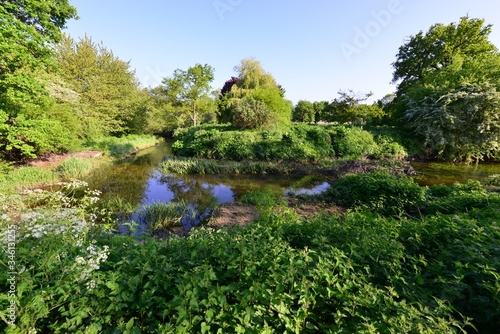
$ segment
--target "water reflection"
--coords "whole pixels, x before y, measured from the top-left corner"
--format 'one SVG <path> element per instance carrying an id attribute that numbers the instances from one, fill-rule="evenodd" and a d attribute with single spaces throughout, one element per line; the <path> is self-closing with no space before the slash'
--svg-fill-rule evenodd
<path id="1" fill-rule="evenodd" d="M 135 207 L 151 204 L 155 202 L 180 202 L 189 203 L 197 214 L 194 219 L 198 221 L 215 205 L 234 201 L 250 190 L 268 188 L 273 194 L 280 195 L 287 193 L 315 193 L 325 190 L 328 184 L 323 176 L 269 175 L 232 175 L 228 174 L 216 175 L 177 175 L 160 173 L 155 168 L 162 160 L 164 155 L 171 154 L 170 145 L 160 145 L 156 147 L 142 151 L 128 159 L 101 168 L 86 179 L 91 188 L 101 190 L 104 198 L 110 199 L 119 197 Z"/>
<path id="2" fill-rule="evenodd" d="M 465 183 L 469 180 L 483 181 L 490 176 L 496 174 L 500 174 L 500 164 L 498 163 L 465 164 L 443 163 L 434 162 L 432 163 L 415 162 L 411 164 L 417 172 L 422 173 L 414 179 L 419 184 L 428 186 L 436 184 L 451 184 L 456 182 Z"/>

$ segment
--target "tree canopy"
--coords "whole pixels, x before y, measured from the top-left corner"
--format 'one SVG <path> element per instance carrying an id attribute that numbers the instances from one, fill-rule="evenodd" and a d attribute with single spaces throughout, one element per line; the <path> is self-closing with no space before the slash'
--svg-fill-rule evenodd
<path id="1" fill-rule="evenodd" d="M 61 29 L 69 19 L 76 18 L 76 9 L 65 0 L 21 0 L 17 1 L 0 1 L 0 157 L 18 160 L 27 157 L 33 157 L 40 152 L 52 150 L 60 150 L 64 138 L 55 129 L 63 129 L 61 121 L 43 114 L 42 110 L 49 98 L 41 78 L 52 63 L 53 52 L 51 45 L 59 40 L 61 36 Z"/>
<path id="2" fill-rule="evenodd" d="M 221 98 L 219 105 L 219 120 L 223 122 L 233 122 L 236 116 L 239 120 L 246 119 L 261 120 L 244 125 L 239 121 L 238 126 L 247 128 L 255 127 L 259 128 L 273 126 L 285 125 L 290 123 L 293 107 L 292 102 L 284 99 L 284 89 L 279 85 L 271 74 L 264 71 L 259 61 L 253 58 L 248 58 L 242 60 L 240 65 L 234 67 L 235 71 L 239 74 L 237 78 L 234 77 L 225 84 L 221 92 Z M 239 117 L 238 112 L 245 110 L 245 117 Z M 254 100 L 262 102 L 262 104 L 253 102 Z M 263 112 L 269 115 L 263 118 Z M 250 116 L 253 110 L 254 115 Z"/>
<path id="3" fill-rule="evenodd" d="M 457 23 L 452 23 L 448 25 L 438 24 L 432 26 L 427 33 L 421 32 L 411 38 L 400 48 L 393 66 L 395 70 L 393 77 L 394 82 L 399 82 L 396 99 L 392 103 L 394 112 L 393 117 L 397 117 L 420 137 L 431 154 L 448 159 L 463 160 L 480 159 L 499 155 L 497 140 L 499 136 L 500 120 L 498 116 L 500 110 L 497 103 L 500 86 L 500 56 L 498 50 L 488 39 L 492 26 L 484 24 L 484 20 L 464 17 Z"/>
<path id="4" fill-rule="evenodd" d="M 191 67 L 186 70 L 176 69 L 171 77 L 165 78 L 162 82 L 163 85 L 159 88 L 158 92 L 163 95 L 170 104 L 178 108 L 182 114 L 188 115 L 192 122 L 192 126 L 196 126 L 199 122 L 199 116 L 213 112 L 215 107 L 210 97 L 212 90 L 210 84 L 214 78 L 214 69 L 209 65 L 196 64 L 195 66 Z"/>

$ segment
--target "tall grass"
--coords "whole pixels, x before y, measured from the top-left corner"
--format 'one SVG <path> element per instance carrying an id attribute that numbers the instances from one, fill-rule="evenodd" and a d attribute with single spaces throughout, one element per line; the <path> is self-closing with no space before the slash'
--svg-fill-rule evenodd
<path id="1" fill-rule="evenodd" d="M 157 137 L 153 135 L 127 135 L 119 138 L 115 137 L 106 137 L 99 140 L 94 141 L 86 143 L 86 145 L 89 149 L 103 151 L 108 155 L 115 157 L 124 157 L 131 154 L 136 151 L 146 148 L 151 147 L 159 143 L 161 140 Z"/>
<path id="2" fill-rule="evenodd" d="M 137 221 L 148 228 L 152 232 L 154 232 L 176 226 L 180 226 L 183 218 L 185 215 L 192 213 L 192 207 L 188 204 L 181 202 L 171 202 L 167 203 L 161 202 L 151 204 L 142 206 L 137 213 Z"/>
<path id="3" fill-rule="evenodd" d="M 22 167 L 10 171 L 4 174 L 0 174 L 0 193 L 7 193 L 17 189 L 28 188 L 43 184 L 48 184 L 56 182 L 59 178 L 59 174 L 55 170 L 33 167 Z"/>
<path id="4" fill-rule="evenodd" d="M 161 172 L 165 173 L 188 174 L 286 174 L 290 172 L 291 168 L 285 164 L 281 164 L 270 162 L 247 162 L 225 161 L 219 161 L 204 159 L 192 158 L 184 157 L 166 156 L 163 162 L 158 167 Z"/>
<path id="5" fill-rule="evenodd" d="M 96 165 L 96 161 L 92 159 L 88 159 L 73 157 L 62 162 L 57 169 L 57 171 L 62 179 L 67 179 L 80 178 L 84 176 L 90 172 Z"/>

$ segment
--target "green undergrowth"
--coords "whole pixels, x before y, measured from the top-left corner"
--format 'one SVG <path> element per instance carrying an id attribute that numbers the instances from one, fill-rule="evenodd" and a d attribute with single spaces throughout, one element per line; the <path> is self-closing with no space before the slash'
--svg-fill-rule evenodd
<path id="1" fill-rule="evenodd" d="M 360 127 L 339 125 L 318 126 L 299 123 L 280 130 L 251 130 L 241 131 L 233 129 L 227 125 L 204 125 L 179 131 L 172 147 L 174 154 L 188 157 L 233 160 L 237 161 L 246 160 L 279 161 L 317 161 L 327 158 L 350 158 L 354 159 L 365 157 L 402 159 L 409 155 L 403 145 L 389 135 L 376 136 Z"/>
<path id="2" fill-rule="evenodd" d="M 480 333 L 494 333 L 500 322 L 500 240 L 498 194 L 487 192 L 476 184 L 456 186 L 450 190 L 423 188 L 427 203 L 420 203 L 420 216 L 374 212 L 356 205 L 342 215 L 323 214 L 313 217 L 302 217 L 288 207 L 286 201 L 264 190 L 249 192 L 240 200 L 259 209 L 262 217 L 246 227 L 235 227 L 229 230 L 198 228 L 185 238 L 172 236 L 161 240 L 146 235 L 134 236 L 112 233 L 109 213 L 99 203 L 98 195 L 79 183 L 66 186 L 59 192 L 44 191 L 21 195 L 18 201 L 25 204 L 15 216 L 1 215 L 2 242 L 7 244 L 12 235 L 16 237 L 14 261 L 4 251 L 0 256 L 0 290 L 10 291 L 9 272 L 15 272 L 15 295 L 0 295 L 0 331 L 7 333 L 49 332 L 54 333 L 386 333 L 458 333 L 476 326 Z M 164 208 L 147 208 L 148 221 L 163 221 Z M 15 302 L 15 326 L 7 326 L 8 306 Z"/>
<path id="3" fill-rule="evenodd" d="M 102 151 L 106 154 L 118 158 L 127 156 L 139 150 L 157 145 L 161 140 L 157 137 L 153 135 L 128 135 L 121 137 L 107 137 L 97 140 L 85 143 L 88 149 Z"/>

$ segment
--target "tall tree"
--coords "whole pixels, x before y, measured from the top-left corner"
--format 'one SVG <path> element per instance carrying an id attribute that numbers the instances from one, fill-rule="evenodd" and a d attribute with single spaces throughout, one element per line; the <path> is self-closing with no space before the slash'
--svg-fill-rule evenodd
<path id="1" fill-rule="evenodd" d="M 0 155 L 12 159 L 20 159 L 24 157 L 33 157 L 40 152 L 57 149 L 59 135 L 50 130 L 58 128 L 57 121 L 47 119 L 40 111 L 47 100 L 48 94 L 39 78 L 47 68 L 52 65 L 52 44 L 59 41 L 61 34 L 61 30 L 69 19 L 76 18 L 76 9 L 68 4 L 68 0 L 18 0 L 18 1 L 0 1 Z"/>
<path id="2" fill-rule="evenodd" d="M 169 102 L 180 110 L 182 114 L 186 114 L 191 119 L 193 126 L 198 125 L 200 116 L 213 112 L 215 107 L 214 101 L 211 97 L 212 91 L 210 84 L 214 78 L 214 68 L 205 63 L 205 65 L 198 64 L 186 70 L 176 69 L 171 77 L 163 79 L 162 83 L 161 90 Z"/>
<path id="3" fill-rule="evenodd" d="M 327 120 L 331 122 L 362 124 L 374 121 L 381 119 L 384 115 L 382 108 L 376 104 L 370 105 L 362 103 L 374 94 L 372 93 L 365 94 L 361 93 L 357 93 L 352 90 L 344 91 L 341 90 L 337 93 L 341 96 L 333 100 L 328 106 L 322 116 Z"/>
<path id="4" fill-rule="evenodd" d="M 56 57 L 59 75 L 70 84 L 72 89 L 79 93 L 81 98 L 84 117 L 83 121 L 87 124 L 87 128 L 96 135 L 111 133 L 120 133 L 128 131 L 127 124 L 129 120 L 135 118 L 134 103 L 139 93 L 137 80 L 133 71 L 131 71 L 129 63 L 119 59 L 101 43 L 97 45 L 90 37 L 86 36 L 77 42 L 69 36 L 65 36 L 56 47 L 57 53 Z"/>
<path id="5" fill-rule="evenodd" d="M 293 121 L 302 122 L 314 122 L 315 120 L 315 115 L 316 111 L 312 102 L 303 100 L 300 100 L 295 107 L 292 115 L 292 119 Z"/>
<path id="6" fill-rule="evenodd" d="M 259 61 L 253 58 L 242 59 L 241 64 L 234 68 L 239 76 L 227 82 L 221 92 L 221 98 L 219 101 L 219 120 L 223 122 L 233 122 L 235 118 L 242 119 L 241 115 L 235 115 L 235 113 L 245 110 L 245 119 L 256 119 L 265 120 L 265 122 L 250 122 L 255 126 L 259 127 L 266 126 L 273 126 L 286 125 L 290 123 L 293 106 L 292 102 L 284 98 L 285 91 L 276 81 L 272 75 L 264 71 Z M 263 110 L 268 110 L 269 117 L 262 117 Z M 254 117 L 250 116 L 254 107 Z M 254 103 L 254 100 L 264 103 Z M 246 108 L 240 108 L 243 104 Z"/>
<path id="7" fill-rule="evenodd" d="M 468 160 L 499 155 L 498 145 L 494 144 L 498 137 L 500 120 L 496 116 L 500 111 L 496 102 L 500 88 L 500 55 L 497 49 L 488 39 L 492 26 L 484 24 L 484 20 L 464 17 L 458 22 L 447 25 L 437 24 L 432 26 L 427 33 L 421 32 L 413 36 L 400 48 L 393 66 L 395 70 L 393 77 L 394 82 L 399 82 L 396 98 L 391 104 L 394 117 L 405 123 L 422 141 L 431 154 L 448 159 Z"/>

